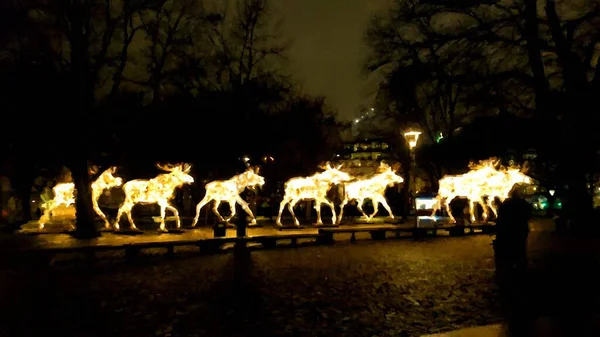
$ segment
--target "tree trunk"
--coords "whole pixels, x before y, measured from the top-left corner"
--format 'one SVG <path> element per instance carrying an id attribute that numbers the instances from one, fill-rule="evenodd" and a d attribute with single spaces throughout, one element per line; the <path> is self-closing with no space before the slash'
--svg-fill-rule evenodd
<path id="1" fill-rule="evenodd" d="M 33 179 L 28 179 L 31 184 L 25 183 L 21 184 L 21 183 L 15 184 L 17 185 L 15 189 L 21 203 L 22 209 L 22 219 L 18 225 L 25 224 L 32 220 L 31 211 L 31 191 Z"/>
<path id="2" fill-rule="evenodd" d="M 74 0 L 70 17 L 71 23 L 71 49 L 72 79 L 71 83 L 73 87 L 74 99 L 71 118 L 75 120 L 75 136 L 80 149 L 70 153 L 67 165 L 71 171 L 77 192 L 76 201 L 76 236 L 82 238 L 92 238 L 98 236 L 92 214 L 92 202 L 90 192 L 90 184 L 88 172 L 88 153 L 91 145 L 88 138 L 89 115 L 93 96 L 93 86 L 90 82 L 88 51 L 88 37 L 89 31 L 87 13 L 89 6 L 88 0 Z"/>

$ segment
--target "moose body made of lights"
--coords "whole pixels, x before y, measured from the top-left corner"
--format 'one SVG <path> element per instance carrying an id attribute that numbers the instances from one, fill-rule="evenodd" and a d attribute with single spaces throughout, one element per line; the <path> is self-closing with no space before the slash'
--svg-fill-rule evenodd
<path id="1" fill-rule="evenodd" d="M 482 207 L 482 218 L 486 222 L 489 216 L 488 208 L 497 218 L 497 209 L 494 203 L 495 198 L 504 201 L 515 184 L 531 184 L 533 180 L 522 172 L 516 167 L 511 167 L 507 168 L 501 167 L 497 169 L 499 161 L 493 158 L 488 160 L 482 161 L 478 164 L 472 163 L 469 166 L 472 170 L 461 175 L 443 177 L 439 182 L 438 201 L 431 212 L 434 216 L 439 209 L 445 209 L 452 222 L 457 222 L 449 208 L 450 202 L 456 197 L 468 199 L 469 205 L 470 220 L 473 224 L 476 220 L 475 211 L 475 205 L 478 204 Z M 483 201 L 487 196 L 487 201 Z"/>
<path id="2" fill-rule="evenodd" d="M 342 201 L 340 205 L 340 213 L 338 217 L 338 224 L 342 221 L 344 207 L 349 201 L 356 200 L 358 209 L 369 222 L 378 212 L 378 206 L 380 202 L 389 214 L 390 218 L 394 218 L 393 212 L 387 202 L 385 195 L 387 188 L 404 182 L 403 178 L 395 173 L 398 169 L 397 165 L 393 168 L 384 163 L 381 163 L 377 173 L 369 178 L 352 181 L 344 184 L 344 192 Z M 374 213 L 368 216 L 361 207 L 366 199 L 372 200 Z"/>
<path id="3" fill-rule="evenodd" d="M 39 221 L 39 228 L 43 229 L 45 224 L 50 221 L 53 211 L 60 207 L 65 207 L 67 208 L 75 204 L 75 187 L 74 183 L 60 183 L 53 187 L 53 192 L 54 196 L 52 200 L 44 204 L 44 212 Z M 95 212 L 105 223 L 106 227 L 111 227 L 106 216 L 99 207 L 98 201 L 104 191 L 109 190 L 113 188 L 122 186 L 123 182 L 122 178 L 114 177 L 116 171 L 116 167 L 111 167 L 104 171 L 96 180 L 91 183 L 92 204 Z M 97 173 L 98 168 L 95 166 L 89 170 L 90 175 Z"/>
<path id="4" fill-rule="evenodd" d="M 178 210 L 169 203 L 173 197 L 176 189 L 185 184 L 190 184 L 194 182 L 194 178 L 188 174 L 191 168 L 189 164 L 167 165 L 156 164 L 158 168 L 169 173 L 160 174 L 149 180 L 133 180 L 126 182 L 123 186 L 123 191 L 125 195 L 125 199 L 123 203 L 119 208 L 114 225 L 115 230 L 119 230 L 119 222 L 123 214 L 126 214 L 132 230 L 137 230 L 131 212 L 133 207 L 137 204 L 157 204 L 160 208 L 160 231 L 166 231 L 165 218 L 165 214 L 167 209 L 171 210 L 176 220 L 177 229 L 181 227 L 181 222 Z"/>
<path id="5" fill-rule="evenodd" d="M 105 228 L 110 228 L 110 223 L 106 216 L 102 211 L 99 206 L 98 201 L 104 191 L 114 188 L 123 186 L 123 179 L 119 177 L 114 176 L 117 168 L 113 166 L 102 173 L 91 185 L 92 202 L 93 208 L 96 213 L 105 223 Z"/>
<path id="6" fill-rule="evenodd" d="M 327 197 L 327 193 L 332 185 L 343 183 L 352 180 L 351 176 L 347 173 L 339 170 L 342 164 L 334 168 L 328 163 L 323 168 L 323 172 L 317 173 L 309 177 L 298 177 L 288 180 L 284 185 L 284 197 L 280 204 L 278 215 L 276 222 L 277 226 L 282 226 L 281 221 L 281 217 L 285 206 L 287 205 L 289 211 L 293 218 L 295 226 L 301 225 L 294 212 L 294 208 L 300 200 L 314 200 L 317 214 L 317 225 L 322 225 L 321 212 L 321 205 L 325 204 L 330 207 L 332 214 L 332 224 L 337 225 L 335 208 L 333 204 Z"/>
<path id="7" fill-rule="evenodd" d="M 201 209 L 210 202 L 214 200 L 213 211 L 222 222 L 227 223 L 236 215 L 236 210 L 235 203 L 239 204 L 243 209 L 251 218 L 251 224 L 256 224 L 256 219 L 248 204 L 240 195 L 246 188 L 252 189 L 258 187 L 262 187 L 265 183 L 265 178 L 259 175 L 258 168 L 249 167 L 244 173 L 235 176 L 228 180 L 220 181 L 214 181 L 207 183 L 205 187 L 206 193 L 203 199 L 196 205 L 196 214 L 192 224 L 192 228 L 196 225 L 199 218 Z M 229 204 L 230 214 L 226 220 L 219 212 L 218 208 L 223 201 Z"/>

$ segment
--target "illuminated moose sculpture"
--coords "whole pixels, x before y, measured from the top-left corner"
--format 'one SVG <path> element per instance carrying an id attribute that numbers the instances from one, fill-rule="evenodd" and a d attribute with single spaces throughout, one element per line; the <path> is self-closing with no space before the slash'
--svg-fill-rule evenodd
<path id="1" fill-rule="evenodd" d="M 298 220 L 294 212 L 295 205 L 301 200 L 314 200 L 317 213 L 317 224 L 322 226 L 321 211 L 321 205 L 325 204 L 330 207 L 332 214 L 332 224 L 336 225 L 336 213 L 333 203 L 327 199 L 327 192 L 332 185 L 342 183 L 351 180 L 351 176 L 347 173 L 340 171 L 341 165 L 335 168 L 331 167 L 330 163 L 327 163 L 323 172 L 315 174 L 309 177 L 299 177 L 293 178 L 287 181 L 284 186 L 284 197 L 280 204 L 278 216 L 276 222 L 277 226 L 282 226 L 281 222 L 281 218 L 284 208 L 287 203 L 288 209 L 294 220 L 296 226 L 300 225 Z"/>
<path id="2" fill-rule="evenodd" d="M 497 210 L 494 204 L 494 199 L 497 197 L 502 201 L 507 198 L 509 192 L 516 183 L 524 183 L 528 184 L 532 183 L 532 179 L 524 174 L 517 168 L 512 167 L 507 169 L 505 168 L 496 169 L 499 161 L 493 158 L 476 164 L 472 162 L 469 166 L 472 170 L 462 175 L 450 176 L 446 176 L 439 180 L 438 203 L 433 207 L 432 216 L 440 209 L 445 209 L 453 222 L 457 222 L 451 212 L 447 209 L 449 204 L 455 197 L 466 198 L 469 202 L 470 222 L 476 222 L 475 209 L 475 205 L 480 204 L 483 210 L 482 216 L 485 222 L 489 216 L 488 209 L 489 207 L 497 217 Z M 484 202 L 484 197 L 487 197 L 487 202 Z"/>
<path id="3" fill-rule="evenodd" d="M 160 227 L 160 231 L 166 231 L 165 218 L 166 209 L 171 210 L 176 219 L 176 225 L 179 229 L 181 224 L 178 210 L 169 203 L 174 195 L 175 189 L 180 187 L 184 184 L 190 184 L 194 182 L 193 177 L 188 174 L 191 168 L 189 164 L 169 165 L 165 165 L 155 164 L 158 168 L 169 173 L 161 174 L 150 180 L 133 180 L 126 182 L 123 186 L 123 190 L 125 194 L 125 199 L 118 212 L 114 226 L 115 230 L 119 230 L 119 221 L 124 213 L 126 214 L 132 230 L 137 230 L 131 212 L 132 208 L 137 204 L 159 204 L 161 220 Z"/>
<path id="4" fill-rule="evenodd" d="M 205 197 L 196 205 L 196 214 L 193 222 L 192 227 L 196 225 L 202 208 L 211 201 L 214 201 L 213 207 L 213 211 L 222 222 L 228 223 L 236 214 L 236 209 L 235 205 L 237 202 L 252 219 L 250 224 L 256 224 L 256 220 L 254 215 L 250 209 L 247 202 L 239 196 L 247 188 L 254 188 L 257 186 L 262 186 L 266 183 L 264 177 L 258 175 L 258 168 L 249 167 L 244 173 L 235 176 L 228 180 L 222 181 L 213 181 L 205 185 L 206 191 Z M 218 210 L 221 202 L 228 202 L 231 214 L 227 219 L 222 217 Z"/>
<path id="5" fill-rule="evenodd" d="M 91 185 L 92 201 L 93 208 L 96 213 L 105 223 L 105 228 L 110 228 L 111 226 L 106 216 L 102 211 L 99 206 L 98 201 L 104 191 L 115 187 L 119 187 L 123 185 L 123 179 L 119 177 L 113 177 L 116 172 L 116 168 L 114 166 L 104 171 Z"/>
<path id="6" fill-rule="evenodd" d="M 38 228 L 43 229 L 44 225 L 49 221 L 52 215 L 52 211 L 61 206 L 68 207 L 75 203 L 75 188 L 74 183 L 58 183 L 53 189 L 54 198 L 52 200 L 45 204 L 44 213 L 40 219 Z M 106 228 L 111 226 L 98 204 L 98 200 L 104 191 L 116 187 L 120 187 L 123 183 L 122 178 L 117 178 L 112 174 L 116 173 L 116 167 L 111 167 L 104 171 L 91 185 L 92 203 L 94 211 L 105 221 Z M 97 174 L 98 167 L 94 166 L 89 169 L 89 175 Z"/>
<path id="7" fill-rule="evenodd" d="M 349 201 L 356 200 L 358 209 L 369 222 L 378 212 L 378 206 L 380 202 L 387 211 L 392 219 L 394 218 L 393 213 L 387 202 L 385 195 L 386 188 L 398 183 L 404 183 L 403 178 L 395 173 L 398 168 L 397 166 L 393 168 L 382 162 L 379 168 L 379 172 L 369 178 L 349 182 L 344 185 L 344 196 L 340 206 L 340 213 L 338 219 L 339 224 L 342 220 L 344 207 Z M 372 215 L 367 215 L 363 210 L 362 205 L 366 199 L 370 199 L 373 204 L 374 211 Z"/>

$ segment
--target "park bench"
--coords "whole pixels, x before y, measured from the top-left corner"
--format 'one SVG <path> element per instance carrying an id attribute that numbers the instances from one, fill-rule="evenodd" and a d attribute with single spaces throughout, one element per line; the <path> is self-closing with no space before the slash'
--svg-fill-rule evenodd
<path id="1" fill-rule="evenodd" d="M 298 239 L 317 239 L 318 242 L 319 235 L 315 234 L 290 234 L 288 235 L 276 235 L 264 236 L 250 237 L 246 238 L 247 241 L 260 243 L 263 247 L 268 249 L 270 248 L 274 248 L 277 246 L 277 242 L 281 240 L 290 240 L 290 246 L 294 247 L 298 247 Z"/>
<path id="2" fill-rule="evenodd" d="M 126 259 L 131 260 L 135 259 L 143 249 L 164 248 L 167 256 L 172 256 L 175 251 L 175 247 L 190 246 L 197 246 L 201 253 L 211 254 L 219 251 L 226 244 L 240 242 L 245 245 L 250 242 L 255 242 L 268 249 L 277 247 L 278 241 L 289 240 L 292 247 L 297 247 L 299 239 L 318 239 L 318 234 L 290 234 L 288 235 L 279 235 L 247 237 L 242 238 L 230 237 L 220 237 L 207 239 L 147 242 L 134 243 L 118 245 L 95 245 L 85 246 L 36 248 L 24 251 L 26 259 L 35 260 L 35 263 L 51 264 L 55 256 L 59 254 L 84 254 L 86 263 L 91 264 L 95 263 L 96 253 L 111 251 L 124 251 Z"/>
<path id="3" fill-rule="evenodd" d="M 334 234 L 347 233 L 351 233 L 351 243 L 356 241 L 355 233 L 368 232 L 373 240 L 386 240 L 386 232 L 394 232 L 398 238 L 401 232 L 411 232 L 415 235 L 415 228 L 402 227 L 391 225 L 382 225 L 378 226 L 368 225 L 363 226 L 358 225 L 354 226 L 331 228 L 323 228 L 318 230 L 320 243 L 327 244 L 332 244 L 334 241 Z"/>

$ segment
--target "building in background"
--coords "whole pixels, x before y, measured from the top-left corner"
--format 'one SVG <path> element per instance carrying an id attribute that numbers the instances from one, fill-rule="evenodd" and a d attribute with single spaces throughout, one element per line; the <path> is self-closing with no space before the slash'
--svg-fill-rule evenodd
<path id="1" fill-rule="evenodd" d="M 344 169 L 355 176 L 366 176 L 374 174 L 382 161 L 391 165 L 396 162 L 396 157 L 394 152 L 390 145 L 384 140 L 380 138 L 373 138 L 344 143 L 343 147 L 335 156 L 334 160 L 344 165 Z"/>

